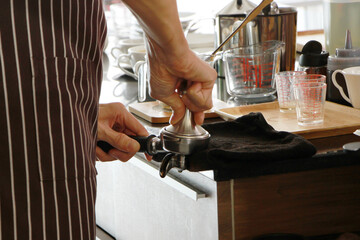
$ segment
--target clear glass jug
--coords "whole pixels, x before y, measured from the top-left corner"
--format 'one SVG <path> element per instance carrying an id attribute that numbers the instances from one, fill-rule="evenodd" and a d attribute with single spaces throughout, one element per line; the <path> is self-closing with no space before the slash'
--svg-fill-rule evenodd
<path id="1" fill-rule="evenodd" d="M 276 92 L 275 79 L 275 74 L 280 71 L 280 65 L 281 53 L 285 44 L 280 41 L 272 40 L 258 44 L 230 49 L 223 52 L 221 57 L 224 63 L 225 78 L 227 91 L 232 97 L 251 98 L 256 98 L 267 97 L 274 94 Z"/>

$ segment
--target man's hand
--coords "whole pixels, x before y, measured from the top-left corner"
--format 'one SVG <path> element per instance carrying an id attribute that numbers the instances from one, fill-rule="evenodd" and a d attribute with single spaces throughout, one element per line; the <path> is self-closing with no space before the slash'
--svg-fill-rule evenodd
<path id="1" fill-rule="evenodd" d="M 183 116 L 185 112 L 185 105 L 194 115 L 194 119 L 197 124 L 202 124 L 204 120 L 204 111 L 212 108 L 212 91 L 217 75 L 215 70 L 206 63 L 200 59 L 185 45 L 185 47 L 170 51 L 165 47 L 159 45 L 148 37 L 148 55 L 151 75 L 150 84 L 151 96 L 169 105 L 174 112 L 170 122 L 173 124 L 179 121 Z M 184 89 L 179 88 L 185 80 L 186 94 L 180 97 L 179 92 Z"/>
<path id="2" fill-rule="evenodd" d="M 149 135 L 147 131 L 133 115 L 129 113 L 123 104 L 119 103 L 112 103 L 108 104 L 100 104 L 98 122 L 98 141 L 101 140 L 107 142 L 115 148 L 106 153 L 96 146 L 96 154 L 99 160 L 104 161 L 110 161 L 118 159 L 122 161 L 128 161 L 132 157 L 139 151 L 140 147 L 139 143 L 135 140 L 128 136 L 147 136 Z M 148 156 L 146 156 L 148 160 L 152 159 Z"/>

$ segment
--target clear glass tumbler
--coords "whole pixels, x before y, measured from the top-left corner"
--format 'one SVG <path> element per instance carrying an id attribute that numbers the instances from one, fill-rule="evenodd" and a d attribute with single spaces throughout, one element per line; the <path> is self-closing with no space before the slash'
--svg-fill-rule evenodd
<path id="1" fill-rule="evenodd" d="M 324 110 L 326 91 L 326 83 L 310 82 L 298 82 L 293 85 L 294 89 L 294 95 L 296 103 L 296 107 L 297 121 L 299 125 L 305 125 L 303 126 L 319 124 L 323 123 L 324 119 Z"/>
<path id="2" fill-rule="evenodd" d="M 293 83 L 297 80 L 295 79 L 300 78 L 306 75 L 306 71 L 284 71 L 282 72 L 278 72 L 275 77 L 277 94 L 279 106 L 281 112 L 290 112 L 295 111 L 296 104 L 295 101 L 293 91 Z"/>

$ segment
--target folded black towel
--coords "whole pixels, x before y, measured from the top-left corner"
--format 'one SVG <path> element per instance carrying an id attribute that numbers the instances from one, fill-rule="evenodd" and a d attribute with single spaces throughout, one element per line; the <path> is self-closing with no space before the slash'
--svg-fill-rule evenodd
<path id="1" fill-rule="evenodd" d="M 316 149 L 309 141 L 298 135 L 282 131 L 277 131 L 271 126 L 267 122 L 261 113 L 251 113 L 232 121 L 202 125 L 211 135 L 210 142 L 208 148 L 187 156 L 190 171 L 205 170 L 205 169 L 232 170 L 244 168 L 249 168 L 249 164 L 253 167 L 259 164 L 271 161 L 280 161 L 288 159 L 311 157 L 316 153 Z"/>

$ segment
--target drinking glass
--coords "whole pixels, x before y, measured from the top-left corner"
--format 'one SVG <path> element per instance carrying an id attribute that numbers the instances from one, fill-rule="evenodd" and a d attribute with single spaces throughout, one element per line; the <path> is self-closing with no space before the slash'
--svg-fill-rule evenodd
<path id="1" fill-rule="evenodd" d="M 294 91 L 294 95 L 296 103 L 296 108 L 297 120 L 298 124 L 303 126 L 319 124 L 323 123 L 324 119 L 324 110 L 326 91 L 326 83 L 310 82 L 298 82 L 293 84 Z"/>

